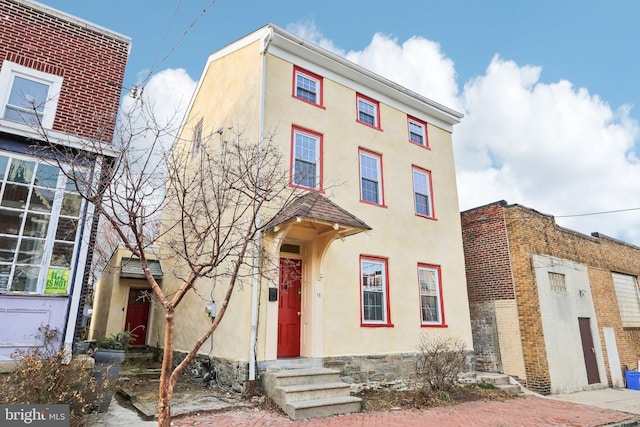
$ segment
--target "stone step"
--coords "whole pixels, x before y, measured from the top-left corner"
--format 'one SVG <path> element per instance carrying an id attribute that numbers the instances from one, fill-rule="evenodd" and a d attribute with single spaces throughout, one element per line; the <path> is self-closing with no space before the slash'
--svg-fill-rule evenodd
<path id="1" fill-rule="evenodd" d="M 292 420 L 297 420 L 311 418 L 317 418 L 350 413 L 361 411 L 361 399 L 356 397 L 347 396 L 345 397 L 339 397 L 323 399 L 319 399 L 291 402 L 282 406 L 284 410 Z"/>
<path id="2" fill-rule="evenodd" d="M 350 396 L 350 387 L 348 384 L 341 382 L 330 382 L 328 383 L 291 385 L 287 386 L 277 387 L 276 390 L 282 402 L 287 403 L 298 401 L 314 400 L 319 399 L 323 399 L 335 397 L 343 397 Z"/>
<path id="3" fill-rule="evenodd" d="M 485 383 L 496 385 L 496 386 L 501 385 L 511 385 L 510 376 L 503 374 L 487 374 L 483 373 L 477 375 L 477 379 Z"/>
<path id="4" fill-rule="evenodd" d="M 325 368 L 310 368 L 308 369 L 296 369 L 275 371 L 265 373 L 265 381 L 272 382 L 274 387 L 278 387 L 290 385 L 313 384 L 339 381 L 339 371 Z"/>
<path id="5" fill-rule="evenodd" d="M 522 391 L 520 385 L 516 384 L 510 384 L 508 385 L 496 385 L 496 387 L 506 392 L 512 396 L 518 396 Z"/>

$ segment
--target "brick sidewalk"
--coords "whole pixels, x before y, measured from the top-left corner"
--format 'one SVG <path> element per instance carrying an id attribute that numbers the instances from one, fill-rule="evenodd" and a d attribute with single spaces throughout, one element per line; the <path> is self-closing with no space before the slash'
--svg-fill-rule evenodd
<path id="1" fill-rule="evenodd" d="M 324 426 L 346 427 L 355 426 L 400 426 L 404 427 L 421 426 L 469 426 L 473 427 L 488 426 L 504 427 L 509 426 L 527 427 L 532 426 L 551 426 L 594 427 L 618 423 L 629 420 L 636 420 L 633 415 L 605 409 L 550 399 L 529 396 L 500 402 L 470 402 L 450 407 L 436 408 L 420 411 L 404 411 L 373 413 L 361 413 L 318 419 L 292 421 L 286 417 L 275 413 L 255 410 L 246 410 L 181 418 L 173 421 L 172 425 L 177 426 L 202 427 L 206 426 L 227 427 L 246 427 L 253 426 L 268 427 L 305 426 L 309 427 Z"/>

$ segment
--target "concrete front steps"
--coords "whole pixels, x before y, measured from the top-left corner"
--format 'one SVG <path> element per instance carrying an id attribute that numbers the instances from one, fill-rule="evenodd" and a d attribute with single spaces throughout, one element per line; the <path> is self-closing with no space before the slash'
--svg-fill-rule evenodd
<path id="1" fill-rule="evenodd" d="M 263 387 L 266 394 L 287 413 L 292 420 L 325 417 L 340 414 L 359 412 L 361 408 L 361 399 L 350 395 L 350 385 L 339 381 L 339 371 L 325 368 L 309 368 L 305 369 L 267 370 L 263 377 Z"/>
<path id="2" fill-rule="evenodd" d="M 512 395 L 513 396 L 517 396 L 522 393 L 522 388 L 516 381 L 511 379 L 511 377 L 505 374 L 482 372 L 477 372 L 476 377 L 478 381 L 491 384 L 500 389 Z"/>

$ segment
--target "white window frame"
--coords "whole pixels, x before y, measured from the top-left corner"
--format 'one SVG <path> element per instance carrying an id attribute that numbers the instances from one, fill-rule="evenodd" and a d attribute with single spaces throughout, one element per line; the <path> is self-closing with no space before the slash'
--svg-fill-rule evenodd
<path id="1" fill-rule="evenodd" d="M 318 106 L 322 105 L 322 79 L 318 76 L 300 68 L 294 66 L 294 78 L 293 89 L 294 91 L 293 96 L 298 99 Z M 298 83 L 298 77 L 301 77 L 309 81 L 314 82 L 316 86 L 314 92 L 305 87 L 301 87 Z M 306 92 L 313 93 L 315 96 L 315 101 L 310 100 L 298 94 L 298 89 L 300 88 Z"/>
<path id="2" fill-rule="evenodd" d="M 418 275 L 419 301 L 421 325 L 426 326 L 444 326 L 444 319 L 442 293 L 441 278 L 441 271 L 440 267 L 426 264 L 418 264 Z M 425 307 L 423 303 L 423 297 L 435 298 L 437 311 L 436 310 L 437 319 L 433 320 L 425 319 Z M 423 280 L 421 273 L 430 274 L 434 280 L 432 284 L 433 289 L 429 289 L 430 284 Z"/>
<path id="3" fill-rule="evenodd" d="M 390 326 L 389 301 L 388 294 L 389 290 L 388 277 L 388 261 L 387 259 L 370 256 L 360 256 L 360 272 L 361 322 L 361 326 Z M 365 292 L 381 294 L 381 307 L 382 319 L 365 319 L 365 307 L 367 300 Z M 364 283 L 365 279 L 365 264 L 370 264 L 379 266 L 380 276 L 380 289 L 373 290 L 373 287 Z M 365 289 L 368 287 L 372 289 L 369 290 Z"/>
<path id="4" fill-rule="evenodd" d="M 430 171 L 414 166 L 412 168 L 413 191 L 414 197 L 414 210 L 416 215 L 428 218 L 434 218 L 434 207 L 431 175 Z M 416 199 L 418 195 L 422 196 L 427 198 L 427 207 L 429 211 L 426 214 L 418 211 L 418 204 Z M 427 192 L 420 191 L 417 184 L 423 184 L 426 188 Z M 424 179 L 424 182 L 417 183 L 417 176 Z"/>
<path id="5" fill-rule="evenodd" d="M 623 327 L 631 327 L 636 328 L 640 327 L 640 290 L 638 287 L 637 277 L 629 275 L 617 273 L 612 273 L 612 277 L 619 309 L 621 321 Z"/>
<path id="6" fill-rule="evenodd" d="M 11 279 L 15 271 L 15 266 L 20 265 L 16 256 L 11 264 L 4 262 L 3 265 L 13 265 L 12 272 L 9 276 L 7 288 L 1 288 L 0 293 L 7 294 L 45 295 L 47 277 L 49 270 L 59 270 L 64 268 L 52 266 L 53 245 L 57 242 L 73 244 L 73 252 L 70 262 L 66 296 L 70 294 L 75 267 L 81 250 L 80 241 L 82 234 L 81 230 L 85 227 L 83 216 L 86 204 L 86 200 L 81 200 L 78 217 L 62 214 L 62 204 L 65 193 L 71 192 L 66 185 L 66 178 L 63 173 L 59 172 L 55 188 L 50 189 L 55 193 L 51 211 L 48 215 L 49 223 L 46 235 L 43 239 L 44 245 L 39 266 L 40 270 L 38 277 L 35 291 L 17 291 L 11 290 Z M 77 219 L 77 229 L 73 242 L 56 239 L 56 235 L 61 218 Z M 0 151 L 0 155 L 9 158 L 9 163 L 12 159 L 33 163 L 39 165 L 48 165 L 48 164 L 32 157 L 9 152 Z M 6 176 L 9 168 L 7 164 L 6 169 L 1 171 L 0 180 L 0 200 L 1 202 L 3 185 L 6 185 Z M 16 236 L 20 243 L 24 237 L 24 222 Z M 30 195 L 35 189 L 35 183 L 28 183 Z M 37 212 L 26 207 L 21 211 L 26 213 Z M 15 209 L 2 206 L 2 209 L 17 211 Z"/>
<path id="7" fill-rule="evenodd" d="M 426 124 L 423 122 L 411 117 L 408 117 L 408 129 L 409 141 L 420 146 L 424 147 L 428 147 L 428 142 Z M 412 125 L 420 129 L 420 132 L 412 132 Z M 423 141 L 418 141 L 413 138 L 413 134 L 419 136 Z"/>
<path id="8" fill-rule="evenodd" d="M 360 198 L 361 202 L 377 205 L 384 206 L 383 180 L 382 171 L 382 157 L 380 154 L 368 151 L 364 149 L 359 149 L 359 165 L 360 187 Z M 376 183 L 378 199 L 377 201 L 373 201 L 365 199 L 363 181 L 365 180 Z M 376 169 L 375 172 L 376 174 L 375 179 L 369 176 L 365 177 L 363 174 L 363 157 L 374 160 Z"/>
<path id="9" fill-rule="evenodd" d="M 42 127 L 50 130 L 53 126 L 63 79 L 62 77 L 43 72 L 30 68 L 5 60 L 0 71 L 0 93 L 4 94 L 0 100 L 0 119 L 10 121 L 4 118 L 7 106 L 15 78 L 17 76 L 40 83 L 48 85 L 47 101 L 44 106 L 42 120 L 41 118 Z M 12 121 L 15 123 L 20 123 L 32 127 L 29 123 Z"/>
<path id="10" fill-rule="evenodd" d="M 380 118 L 379 103 L 361 94 L 357 94 L 356 98 L 357 110 L 357 122 L 376 128 L 380 129 Z M 361 114 L 365 115 L 373 118 L 373 124 L 361 119 Z M 364 111 L 361 107 L 361 105 L 365 105 L 369 107 L 373 110 L 373 115 L 368 111 Z"/>
<path id="11" fill-rule="evenodd" d="M 322 135 L 294 126 L 292 133 L 291 174 L 291 183 L 293 186 L 315 190 L 321 190 L 322 172 L 322 152 Z M 310 187 L 296 181 L 301 178 L 304 179 L 309 177 L 299 177 L 296 165 L 298 160 L 307 163 L 315 165 L 314 185 Z M 304 157 L 298 157 L 298 136 L 308 138 L 313 140 L 315 144 L 314 147 L 315 155 L 313 159 L 308 159 Z"/>

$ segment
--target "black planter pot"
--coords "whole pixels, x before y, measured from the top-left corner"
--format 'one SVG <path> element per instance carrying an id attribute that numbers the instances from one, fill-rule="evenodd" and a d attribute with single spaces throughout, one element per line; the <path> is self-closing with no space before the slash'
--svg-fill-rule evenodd
<path id="1" fill-rule="evenodd" d="M 94 374 L 100 393 L 98 397 L 98 412 L 102 413 L 107 411 L 116 388 L 117 379 L 120 372 L 122 362 L 125 357 L 125 350 L 99 349 L 92 355 L 95 361 Z"/>

